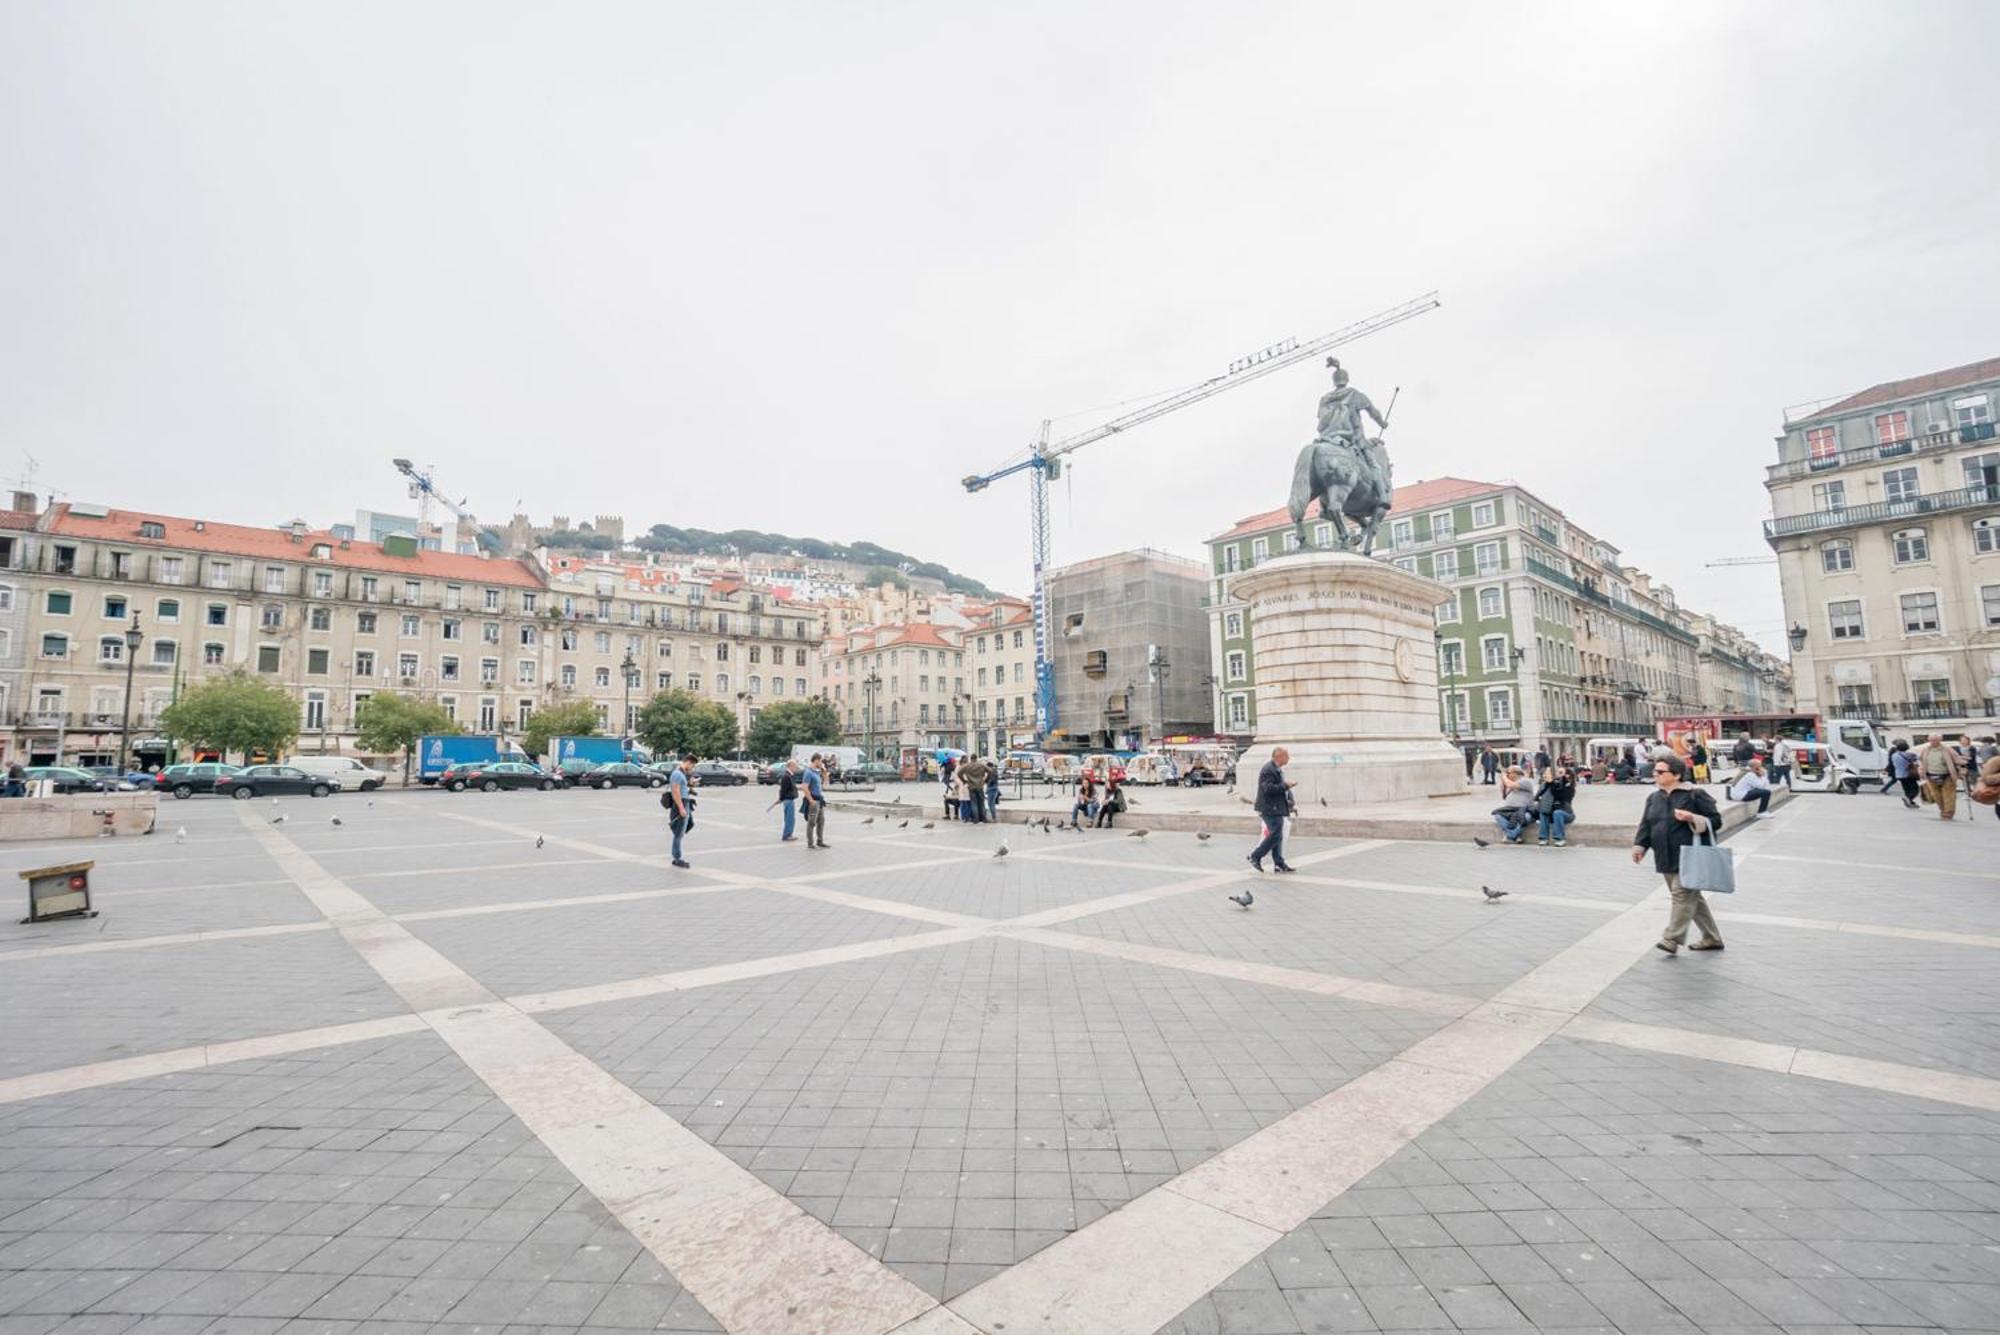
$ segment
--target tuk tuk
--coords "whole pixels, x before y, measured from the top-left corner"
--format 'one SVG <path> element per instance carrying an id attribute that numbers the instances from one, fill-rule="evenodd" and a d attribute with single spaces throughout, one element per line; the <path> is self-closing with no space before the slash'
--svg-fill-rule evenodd
<path id="1" fill-rule="evenodd" d="M 1827 743 L 1812 741 L 1788 741 L 1792 766 L 1790 785 L 1792 792 L 1838 792 L 1852 796 L 1860 790 L 1862 777 L 1860 773 L 1839 759 Z M 1711 781 L 1732 786 L 1747 767 L 1738 765 L 1726 756 L 1711 762 Z M 1765 746 L 1760 742 L 1758 752 L 1763 753 Z"/>
<path id="2" fill-rule="evenodd" d="M 1152 753 L 1142 753 L 1132 757 L 1125 765 L 1128 782 L 1141 785 L 1159 785 L 1177 781 L 1178 775 L 1170 756 Z"/>
<path id="3" fill-rule="evenodd" d="M 1650 766 L 1642 763 L 1622 781 L 1618 776 L 1626 751 L 1655 745 L 1655 739 L 1611 736 L 1591 738 L 1586 741 L 1579 772 L 1593 782 L 1651 781 Z"/>

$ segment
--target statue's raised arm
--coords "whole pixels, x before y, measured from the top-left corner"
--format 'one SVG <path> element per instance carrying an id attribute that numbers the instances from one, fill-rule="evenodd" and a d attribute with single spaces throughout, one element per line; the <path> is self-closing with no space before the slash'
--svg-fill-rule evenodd
<path id="1" fill-rule="evenodd" d="M 1386 452 L 1377 440 L 1367 437 L 1361 418 L 1372 418 L 1379 430 L 1386 430 L 1387 420 L 1364 393 L 1349 384 L 1349 374 L 1334 357 L 1327 358 L 1334 375 L 1334 387 L 1319 402 L 1317 435 L 1298 457 L 1288 506 L 1301 547 L 1309 546 L 1303 522 L 1305 511 L 1317 497 L 1323 517 L 1331 521 L 1339 546 L 1370 552 L 1378 523 L 1390 508 L 1390 470 Z M 1346 523 L 1350 518 L 1363 524 L 1358 536 L 1351 538 Z"/>

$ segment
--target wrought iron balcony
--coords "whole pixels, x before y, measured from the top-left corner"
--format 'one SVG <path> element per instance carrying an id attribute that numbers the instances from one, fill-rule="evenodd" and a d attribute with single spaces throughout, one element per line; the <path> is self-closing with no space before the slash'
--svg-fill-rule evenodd
<path id="1" fill-rule="evenodd" d="M 1996 439 L 1996 431 L 1993 423 L 1978 423 L 1895 442 L 1885 442 L 1841 450 L 1837 453 L 1783 462 L 1767 468 L 1767 484 L 1879 462 L 1885 459 L 1927 454 Z"/>
<path id="2" fill-rule="evenodd" d="M 1887 521 L 1960 511 L 2000 504 L 2000 485 L 1983 484 L 1949 491 L 1903 499 L 1781 517 L 1763 522 L 1767 543 L 1781 537 L 1855 528 Z"/>

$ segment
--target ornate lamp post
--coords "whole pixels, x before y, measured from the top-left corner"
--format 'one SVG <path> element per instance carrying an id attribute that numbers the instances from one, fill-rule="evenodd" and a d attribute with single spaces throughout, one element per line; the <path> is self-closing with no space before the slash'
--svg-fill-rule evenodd
<path id="1" fill-rule="evenodd" d="M 118 772 L 122 776 L 126 769 L 128 755 L 133 679 L 137 656 L 143 642 L 143 634 L 137 609 L 132 612 L 131 622 L 124 635 L 127 667 L 122 717 L 121 722 Z"/>
<path id="2" fill-rule="evenodd" d="M 875 716 L 875 696 L 882 684 L 882 680 L 877 672 L 871 669 L 868 675 L 861 683 L 865 693 L 864 743 L 866 758 L 872 762 L 876 757 L 873 747 L 873 732 Z"/>
<path id="3" fill-rule="evenodd" d="M 624 688 L 623 711 L 621 718 L 621 750 L 625 747 L 631 728 L 630 698 L 637 666 L 628 649 L 620 665 Z"/>

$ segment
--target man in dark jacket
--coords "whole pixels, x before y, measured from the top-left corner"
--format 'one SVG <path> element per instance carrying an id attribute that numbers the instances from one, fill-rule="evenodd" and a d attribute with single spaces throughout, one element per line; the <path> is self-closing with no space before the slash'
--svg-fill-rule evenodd
<path id="1" fill-rule="evenodd" d="M 1283 766 L 1289 762 L 1288 749 L 1278 747 L 1259 773 L 1254 807 L 1263 822 L 1264 837 L 1247 858 L 1256 871 L 1263 872 L 1262 860 L 1267 854 L 1272 858 L 1276 872 L 1288 873 L 1293 870 L 1284 860 L 1282 848 L 1285 819 L 1289 809 L 1291 784 L 1283 776 Z"/>
<path id="2" fill-rule="evenodd" d="M 1656 948 L 1672 956 L 1684 945 L 1690 923 L 1700 928 L 1702 937 L 1688 948 L 1695 951 L 1724 949 L 1719 930 L 1701 892 L 1684 888 L 1679 878 L 1681 850 L 1694 842 L 1698 832 L 1720 830 L 1721 817 L 1713 798 L 1706 791 L 1688 782 L 1687 764 L 1677 756 L 1667 756 L 1652 763 L 1656 791 L 1650 794 L 1635 836 L 1630 858 L 1636 865 L 1650 848 L 1657 871 L 1663 875 L 1673 900 L 1668 928 Z"/>

